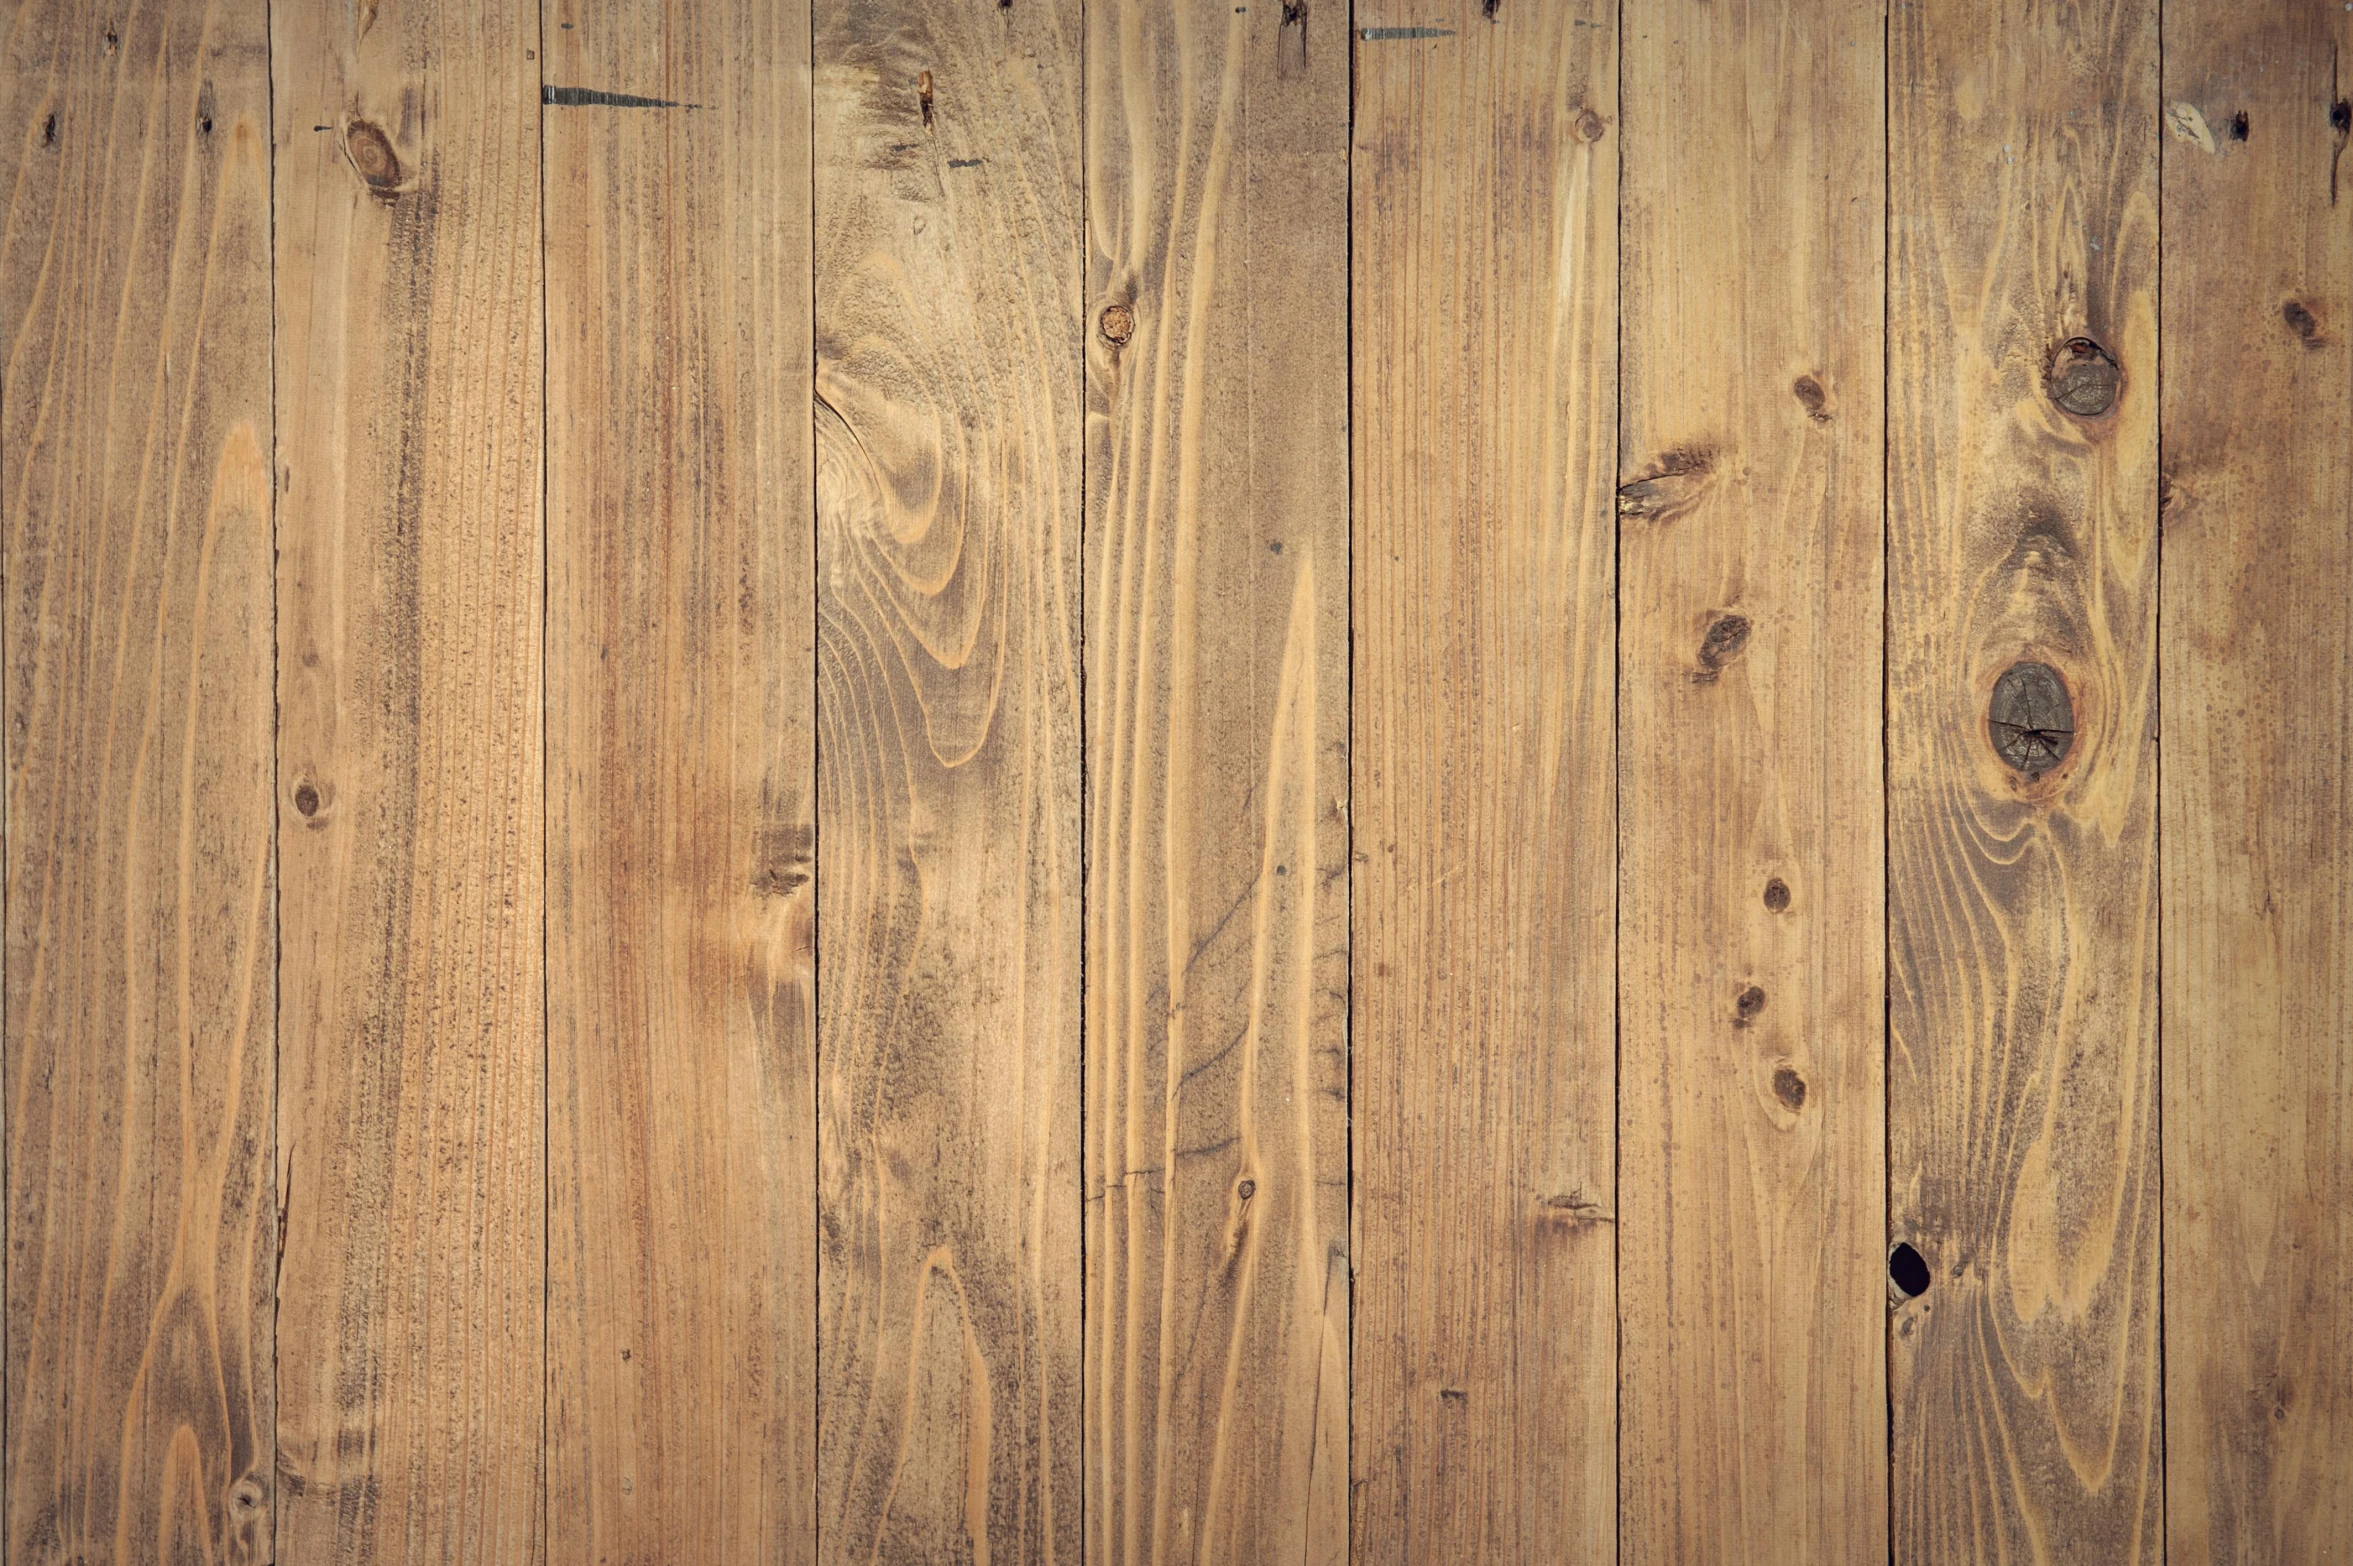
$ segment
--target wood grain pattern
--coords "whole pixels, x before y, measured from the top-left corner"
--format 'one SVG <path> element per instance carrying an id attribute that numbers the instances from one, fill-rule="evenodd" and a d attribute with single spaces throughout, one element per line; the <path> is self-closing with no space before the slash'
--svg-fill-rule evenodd
<path id="1" fill-rule="evenodd" d="M 271 1554 L 274 1014 L 268 35 L 254 9 L 180 2 L 126 11 L 57 0 L 11 6 L 0 83 L 0 186 L 10 193 L 0 240 L 0 517 L 6 761 L 6 1527 L 0 1551 L 9 1561 L 267 1561 Z"/>
<path id="2" fill-rule="evenodd" d="M 1177 5 L 1088 9 L 1087 796 L 1088 1286 L 1087 1555 L 1096 1562 L 1347 1561 L 1347 379 L 1347 50 L 1270 6 L 1182 0 Z"/>
<path id="3" fill-rule="evenodd" d="M 1883 29 L 1878 0 L 1725 6 L 1678 0 L 1628 17 L 1624 67 L 1619 545 L 1619 1249 L 1622 1549 L 1627 1562 L 1813 1562 L 1868 1560 L 1885 1547 L 1883 807 L 1878 744 L 1882 626 Z"/>
<path id="4" fill-rule="evenodd" d="M 277 1558 L 290 1562 L 532 1561 L 540 1558 L 545 1252 L 542 699 L 543 507 L 538 26 L 508 7 L 450 4 L 274 7 L 281 552 L 282 1175 L 286 1207 L 279 1303 L 280 1436 Z"/>
<path id="5" fill-rule="evenodd" d="M 820 1134 L 819 1531 L 825 1560 L 1076 1561 L 1081 1541 L 1080 860 L 1080 7 L 1076 0 L 1025 0 L 1011 8 L 949 0 L 820 1 L 816 18 L 816 327 L 819 550 Z"/>
<path id="6" fill-rule="evenodd" d="M 2111 0 L 2069 8 L 1936 0 L 1895 10 L 1890 23 L 1889 867 L 1891 1240 L 1914 1246 L 1931 1271 L 1926 1292 L 1896 1302 L 1890 1324 L 1894 1555 L 1899 1562 L 2152 1560 L 2160 1549 L 2155 783 L 2157 23 L 2152 0 Z M 1987 716 L 1996 679 L 2022 660 L 2048 665 L 2065 682 L 2074 724 L 2058 766 L 2030 777 L 2004 763 Z M 2045 381 L 2079 337 L 2097 344 L 2121 374 L 2106 413 L 2065 412 Z"/>
<path id="7" fill-rule="evenodd" d="M 547 1519 L 551 1560 L 804 1563 L 815 1560 L 814 527 L 810 409 L 810 117 L 807 5 L 669 0 L 591 7 L 560 0 L 545 11 L 546 83 L 693 107 L 550 104 L 545 111 L 548 322 L 550 1291 Z"/>
<path id="8" fill-rule="evenodd" d="M 2353 622 L 2344 588 L 2353 563 L 2353 169 L 2344 156 L 2353 131 L 2353 15 L 2332 0 L 2244 8 L 2211 0 L 2167 0 L 2164 19 L 2164 381 L 2163 776 L 2166 1557 L 2175 1566 L 2333 1560 L 2353 1552 L 2353 1039 L 2353 804 L 2345 758 L 2353 747 Z"/>
<path id="9" fill-rule="evenodd" d="M 1371 0 L 1359 6 L 1354 154 L 1354 1243 L 1359 1269 L 1353 1389 L 1354 1542 L 1362 1562 L 1614 1560 L 1615 1493 L 1612 651 L 1617 169 L 1615 5 L 1511 6 Z"/>

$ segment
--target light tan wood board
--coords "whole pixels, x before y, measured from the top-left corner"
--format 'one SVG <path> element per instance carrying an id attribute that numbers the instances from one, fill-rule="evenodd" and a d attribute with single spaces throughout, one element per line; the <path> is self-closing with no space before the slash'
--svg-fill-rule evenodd
<path id="1" fill-rule="evenodd" d="M 0 186 L 10 193 L 0 244 L 0 529 L 5 586 L 7 1227 L 5 1556 L 9 1560 L 269 1560 L 274 1422 L 270 1290 L 276 1250 L 272 1157 L 274 926 L 268 37 L 258 12 L 185 6 L 127 11 L 42 0 L 10 8 L 0 80 Z"/>
<path id="2" fill-rule="evenodd" d="M 1612 730 L 1617 113 L 1614 5 L 1511 6 L 1371 0 L 1357 7 L 1353 222 L 1354 592 L 1354 1242 L 1359 1275 L 1353 1368 L 1354 1547 L 1359 1561 L 1613 1561 L 1616 1517 L 1612 992 L 1615 849 Z"/>
<path id="3" fill-rule="evenodd" d="M 1081 6 L 1074 0 L 980 7 L 960 0 L 819 1 L 815 18 L 817 487 L 819 524 L 820 1266 L 819 1530 L 824 1559 L 1078 1560 L 1081 1532 L 1080 876 Z"/>
<path id="4" fill-rule="evenodd" d="M 1087 1553 L 1101 1562 L 1347 1561 L 1349 1259 L 1347 1252 L 1347 50 L 1266 6 L 1183 0 L 1173 6 L 1089 8 L 1087 365 L 1088 1239 Z"/>
<path id="5" fill-rule="evenodd" d="M 550 1300 L 547 1512 L 550 1559 L 767 1564 L 815 1560 L 814 532 L 811 430 L 810 118 L 807 5 L 640 0 L 614 8 L 558 2 L 545 11 L 546 258 L 548 297 Z"/>
<path id="6" fill-rule="evenodd" d="M 282 927 L 280 1159 L 285 1233 L 280 1279 L 277 1560 L 292 1562 L 534 1561 L 541 1558 L 544 1234 L 542 297 L 538 26 L 509 7 L 274 6 Z"/>
<path id="7" fill-rule="evenodd" d="M 2209 0 L 2170 0 L 2164 11 L 2163 764 L 2166 1548 L 2172 1566 L 2327 1560 L 2353 1540 L 2353 1038 L 2344 1019 L 2353 973 L 2353 813 L 2346 762 L 2353 731 L 2353 626 L 2344 589 L 2353 561 L 2353 173 L 2353 18 L 2337 0 L 2245 7 Z"/>
<path id="8" fill-rule="evenodd" d="M 1628 13 L 1624 50 L 1619 548 L 1619 1243 L 1621 1548 L 1628 1563 L 1869 1560 L 1886 1542 L 1883 829 L 1880 744 L 1882 559 L 1883 33 L 1876 1 L 1732 7 L 1677 1 Z"/>
<path id="9" fill-rule="evenodd" d="M 1895 1295 L 1890 1327 L 1894 1555 L 1898 1562 L 2156 1560 L 2161 1550 L 2156 996 L 2157 32 L 2150 0 L 2073 9 L 1935 0 L 1890 17 L 1889 602 L 1890 1234 L 1926 1264 L 1925 1292 Z M 2067 700 L 2012 706 L 2001 682 L 2022 663 L 2055 672 Z"/>

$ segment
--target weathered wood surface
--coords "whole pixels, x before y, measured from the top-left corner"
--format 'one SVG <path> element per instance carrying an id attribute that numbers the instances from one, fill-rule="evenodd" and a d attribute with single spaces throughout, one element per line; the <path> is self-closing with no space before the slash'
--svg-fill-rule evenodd
<path id="1" fill-rule="evenodd" d="M 537 4 L 16 0 L 0 42 L 0 1187 L 0 1559 L 13 1562 L 1498 1561 L 2306 1562 L 2353 1538 L 2353 861 L 2353 380 L 2352 15 L 2338 2 L 1259 0 L 537 0 Z"/>
<path id="2" fill-rule="evenodd" d="M 1869 1560 L 1887 1541 L 1884 1319 L 1883 836 L 1880 759 L 1883 201 L 1882 16 L 1876 0 L 1731 8 L 1681 0 L 1629 14 L 1623 48 L 1619 476 L 1619 1274 L 1622 1551 L 1627 1562 L 1811 1562 Z"/>
<path id="3" fill-rule="evenodd" d="M 0 186 L 10 194 L 0 241 L 0 514 L 6 777 L 6 1477 L 1 1554 L 10 1562 L 271 1559 L 274 994 L 275 987 L 268 34 L 258 12 L 183 5 L 131 9 L 34 0 L 10 8 L 0 78 Z"/>
<path id="4" fill-rule="evenodd" d="M 2242 7 L 2219 0 L 2169 0 L 2164 9 L 2163 774 L 2166 1559 L 2175 1566 L 2331 1560 L 2353 1549 L 2353 1036 L 2345 1017 L 2353 992 L 2352 620 L 2346 591 L 2353 551 L 2353 168 L 2344 157 L 2353 129 L 2353 18 L 2338 0 Z"/>
<path id="5" fill-rule="evenodd" d="M 2161 1553 L 2157 1088 L 2157 21 L 2154 0 L 2121 0 L 2062 11 L 2013 1 L 1935 0 L 1897 8 L 1890 18 L 1888 597 L 1889 1230 L 1927 1264 L 1924 1293 L 1891 1292 L 1892 1551 L 1899 1562 L 2153 1560 Z M 2063 682 L 2073 728 L 2020 751 L 1996 682 L 2022 662 L 2047 666 Z"/>
<path id="6" fill-rule="evenodd" d="M 1375 0 L 1357 7 L 1353 297 L 1354 615 L 1354 1252 L 1359 1267 L 1353 1390 L 1354 1546 L 1359 1561 L 1609 1561 L 1616 1555 L 1612 969 L 1615 865 L 1612 706 L 1617 120 L 1616 7 L 1596 3 L 1510 7 Z M 1337 47 L 1316 12 L 1301 46 Z"/>
<path id="7" fill-rule="evenodd" d="M 278 309 L 281 997 L 278 1560 L 293 1562 L 535 1561 L 541 1557 L 545 1157 L 541 178 L 537 18 L 489 5 L 314 7 L 272 7 Z"/>
<path id="8" fill-rule="evenodd" d="M 1080 842 L 1081 6 L 1074 0 L 977 7 L 966 0 L 818 0 L 815 31 L 816 445 L 819 532 L 820 1154 L 819 1530 L 825 1560 L 1077 1561 L 1081 1553 Z"/>
<path id="9" fill-rule="evenodd" d="M 806 1562 L 815 1560 L 814 617 L 808 20 L 806 4 L 638 0 L 618 7 L 549 6 L 544 38 L 548 346 L 549 1212 L 547 1552 L 556 1561 Z M 658 105 L 566 102 L 566 89 L 634 97 Z"/>
<path id="10" fill-rule="evenodd" d="M 1284 19 L 1280 7 L 1180 0 L 1173 6 L 1088 7 L 1087 674 L 1087 1557 L 1090 1561 L 1347 1561 L 1349 1259 L 1347 1246 L 1348 52 Z"/>

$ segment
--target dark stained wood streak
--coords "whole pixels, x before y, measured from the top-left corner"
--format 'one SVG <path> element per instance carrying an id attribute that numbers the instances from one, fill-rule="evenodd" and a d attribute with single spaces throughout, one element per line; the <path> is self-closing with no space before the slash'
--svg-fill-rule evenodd
<path id="1" fill-rule="evenodd" d="M 549 106 L 701 109 L 703 104 L 589 88 L 548 85 L 542 89 L 542 103 Z"/>
<path id="2" fill-rule="evenodd" d="M 268 41 L 260 9 L 179 1 L 133 8 L 29 0 L 7 7 L 0 77 L 0 364 L 0 621 L 6 631 L 0 689 L 6 784 L 5 1083 L 5 1559 L 11 1562 L 190 1561 L 257 1563 L 272 1559 L 275 939 Z"/>

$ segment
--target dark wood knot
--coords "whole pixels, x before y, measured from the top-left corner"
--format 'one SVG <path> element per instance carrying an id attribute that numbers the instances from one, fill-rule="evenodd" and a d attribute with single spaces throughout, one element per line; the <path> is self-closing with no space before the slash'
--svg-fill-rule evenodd
<path id="1" fill-rule="evenodd" d="M 2024 660 L 2010 667 L 1996 680 L 1988 717 L 1990 741 L 2007 765 L 2031 779 L 2055 768 L 2071 750 L 2074 729 L 2071 703 L 2062 677 L 2048 665 Z"/>
<path id="2" fill-rule="evenodd" d="M 2115 403 L 2121 378 L 2118 364 L 2105 348 L 2088 337 L 2072 337 L 2062 343 L 2052 357 L 2045 385 L 2052 400 L 2065 411 L 2079 417 L 2096 417 L 2109 411 Z"/>

